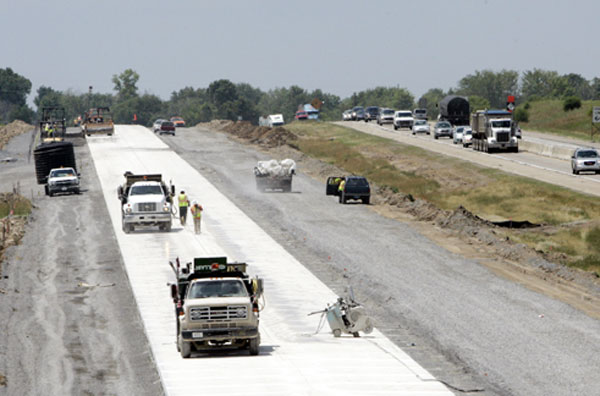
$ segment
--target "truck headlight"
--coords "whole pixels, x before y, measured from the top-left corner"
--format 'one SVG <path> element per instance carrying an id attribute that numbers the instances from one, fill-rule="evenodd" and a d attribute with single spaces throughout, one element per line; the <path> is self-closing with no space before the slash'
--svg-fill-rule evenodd
<path id="1" fill-rule="evenodd" d="M 170 212 L 170 209 L 168 205 L 164 205 L 166 206 L 163 206 L 163 212 Z"/>

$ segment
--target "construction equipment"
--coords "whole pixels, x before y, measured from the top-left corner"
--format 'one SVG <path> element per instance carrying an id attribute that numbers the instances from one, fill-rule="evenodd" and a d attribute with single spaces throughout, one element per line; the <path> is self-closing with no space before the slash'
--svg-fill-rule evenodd
<path id="1" fill-rule="evenodd" d="M 227 348 L 241 348 L 249 350 L 250 355 L 258 355 L 260 342 L 259 323 L 259 299 L 263 293 L 263 280 L 257 277 L 250 277 L 247 272 L 247 263 L 228 263 L 226 257 L 201 257 L 181 267 L 178 258 L 174 263 L 168 262 L 175 274 L 177 281 L 171 284 L 171 296 L 175 305 L 177 336 L 177 348 L 183 358 L 189 358 L 192 351 L 208 351 Z"/>
<path id="2" fill-rule="evenodd" d="M 290 192 L 292 189 L 292 180 L 293 176 L 296 172 L 296 163 L 291 159 L 287 159 L 280 161 L 275 160 L 265 161 L 258 161 L 257 166 L 254 167 L 254 174 L 255 174 L 257 190 L 263 192 L 267 190 L 280 190 L 284 192 Z"/>
<path id="3" fill-rule="evenodd" d="M 321 313 L 321 319 L 317 331 L 321 329 L 323 317 L 325 315 L 334 337 L 340 337 L 343 333 L 347 334 L 351 334 L 355 337 L 359 337 L 361 331 L 369 335 L 373 329 L 372 323 L 365 310 L 360 304 L 355 301 L 352 289 L 350 289 L 348 301 L 342 297 L 338 297 L 337 301 L 333 304 L 328 306 L 323 310 L 311 312 L 308 316 Z"/>
<path id="4" fill-rule="evenodd" d="M 90 136 L 93 134 L 106 134 L 110 137 L 114 132 L 114 125 L 111 112 L 109 107 L 98 107 L 96 108 L 92 108 L 87 112 L 84 115 L 81 126 L 82 131 L 85 136 Z"/>
<path id="5" fill-rule="evenodd" d="M 47 107 L 42 107 L 42 114 L 39 123 L 41 143 L 45 143 L 63 140 L 66 132 L 66 128 L 65 111 L 64 107 L 49 106 Z"/>

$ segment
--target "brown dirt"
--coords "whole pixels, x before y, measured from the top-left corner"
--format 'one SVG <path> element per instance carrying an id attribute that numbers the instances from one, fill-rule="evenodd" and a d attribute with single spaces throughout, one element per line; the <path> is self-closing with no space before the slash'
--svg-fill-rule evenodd
<path id="1" fill-rule="evenodd" d="M 475 215 L 461 206 L 453 211 L 444 210 L 427 201 L 401 193 L 397 193 L 386 187 L 371 186 L 375 192 L 371 200 L 371 209 L 384 216 L 408 223 L 439 245 L 454 253 L 476 260 L 500 276 L 565 302 L 596 318 L 600 318 L 600 279 L 593 274 L 560 264 L 562 258 L 560 253 L 549 254 L 537 251 L 523 244 L 517 243 L 510 238 L 511 232 L 528 232 L 521 230 L 507 230 Z M 290 158 L 294 159 L 302 171 L 315 179 L 325 182 L 327 176 L 347 173 L 341 169 L 306 155 L 295 149 L 296 136 L 284 128 L 255 127 L 248 123 L 234 123 L 230 121 L 214 121 L 210 123 L 197 125 L 205 128 L 221 130 L 235 136 L 238 141 L 255 144 L 275 157 Z M 408 158 L 396 157 L 389 160 L 400 169 L 428 173 L 442 186 L 452 186 L 463 182 L 452 169 L 434 169 L 425 162 L 417 163 Z M 374 159 L 378 153 L 369 152 L 370 148 L 361 148 L 361 154 Z"/>
<path id="2" fill-rule="evenodd" d="M 4 147 L 12 137 L 19 135 L 28 131 L 34 128 L 33 126 L 19 120 L 16 120 L 4 126 L 0 127 L 0 149 L 3 149 Z"/>

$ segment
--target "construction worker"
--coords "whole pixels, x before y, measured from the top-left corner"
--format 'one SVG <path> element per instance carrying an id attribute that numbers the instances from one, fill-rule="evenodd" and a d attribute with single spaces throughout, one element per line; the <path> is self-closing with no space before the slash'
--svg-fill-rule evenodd
<path id="1" fill-rule="evenodd" d="M 178 198 L 179 207 L 180 221 L 182 226 L 185 226 L 187 215 L 187 210 L 189 205 L 189 201 L 184 191 L 182 190 Z"/>
<path id="2" fill-rule="evenodd" d="M 338 193 L 341 194 L 344 190 L 346 181 L 344 180 L 346 179 L 342 180 L 341 180 L 338 186 Z"/>
<path id="3" fill-rule="evenodd" d="M 194 222 L 194 229 L 196 234 L 200 234 L 201 230 L 201 218 L 203 209 L 201 205 L 200 205 L 195 201 L 194 201 L 190 210 L 192 214 Z"/>

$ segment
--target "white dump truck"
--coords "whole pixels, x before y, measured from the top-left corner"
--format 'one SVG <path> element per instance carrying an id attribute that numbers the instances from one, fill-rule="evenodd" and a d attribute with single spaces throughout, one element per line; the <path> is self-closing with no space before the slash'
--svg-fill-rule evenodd
<path id="1" fill-rule="evenodd" d="M 169 189 L 160 174 L 145 174 L 135 175 L 130 172 L 125 172 L 125 183 L 118 187 L 118 196 L 122 206 L 122 226 L 125 233 L 133 232 L 136 226 L 158 226 L 160 230 L 167 231 L 171 231 L 172 219 L 172 209 L 173 197 L 175 194 L 175 186 L 171 185 Z"/>
<path id="2" fill-rule="evenodd" d="M 183 358 L 189 358 L 193 351 L 210 351 L 218 349 L 248 349 L 251 355 L 258 355 L 260 343 L 259 322 L 259 300 L 263 292 L 263 280 L 257 277 L 252 278 L 247 274 L 247 263 L 228 263 L 226 257 L 199 257 L 181 267 L 178 259 L 169 263 L 175 273 L 177 282 L 170 284 L 172 298 L 175 305 L 177 342 L 177 348 Z"/>
<path id="3" fill-rule="evenodd" d="M 479 110 L 471 115 L 472 141 L 472 145 L 474 150 L 486 152 L 490 153 L 494 151 L 503 150 L 507 151 L 518 152 L 518 138 L 514 135 L 512 113 L 504 110 Z"/>
<path id="4" fill-rule="evenodd" d="M 294 160 L 290 159 L 286 159 L 279 161 L 273 159 L 268 161 L 258 161 L 257 166 L 254 167 L 254 174 L 255 174 L 257 190 L 262 192 L 269 190 L 273 191 L 278 190 L 285 192 L 290 192 L 292 189 L 292 179 L 296 172 L 296 164 Z"/>
<path id="5" fill-rule="evenodd" d="M 259 117 L 259 126 L 275 127 L 278 126 L 284 125 L 284 119 L 282 114 L 272 114 L 265 117 Z"/>

